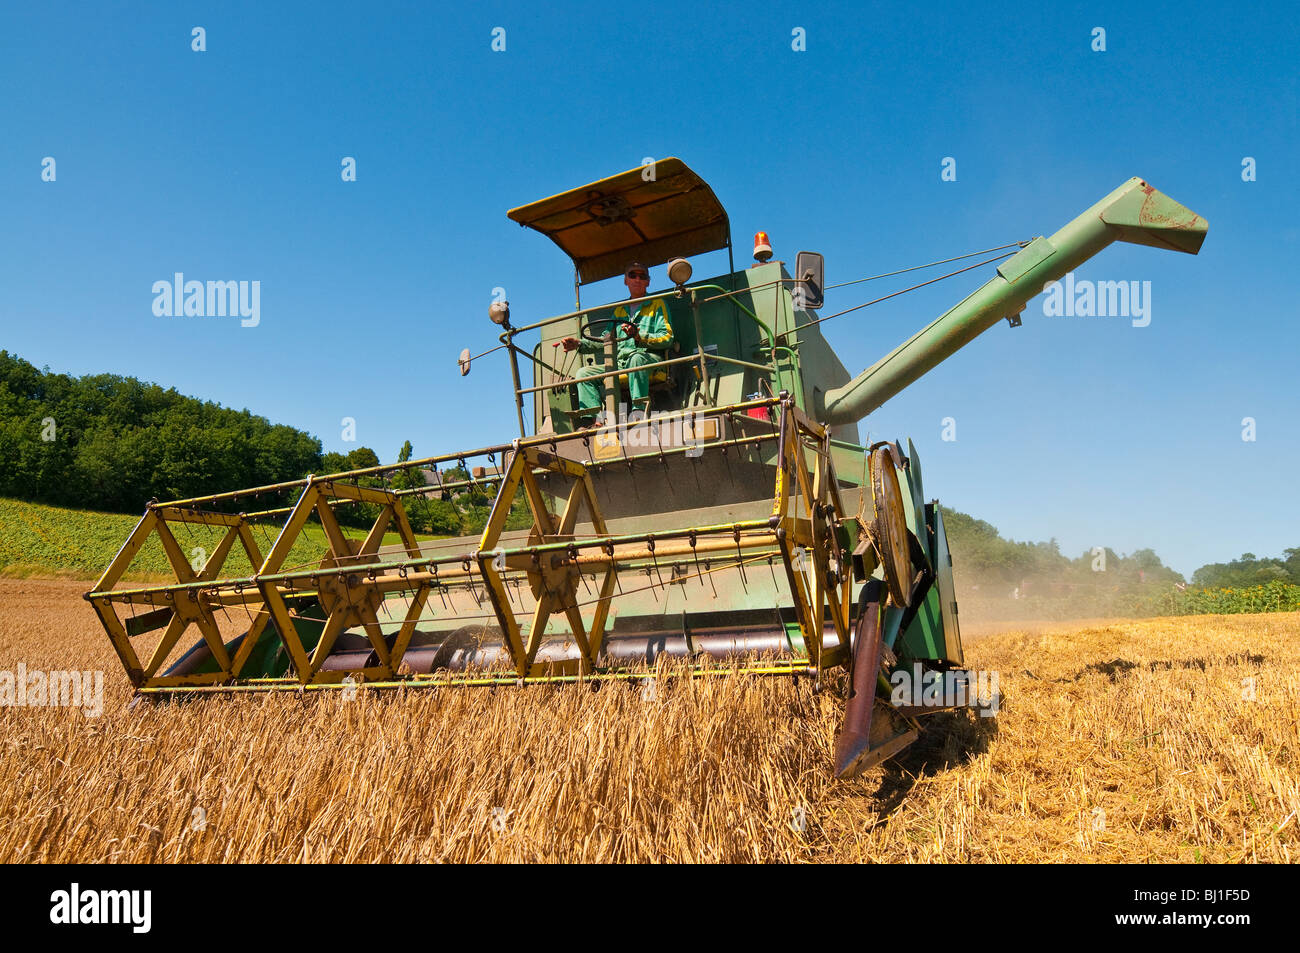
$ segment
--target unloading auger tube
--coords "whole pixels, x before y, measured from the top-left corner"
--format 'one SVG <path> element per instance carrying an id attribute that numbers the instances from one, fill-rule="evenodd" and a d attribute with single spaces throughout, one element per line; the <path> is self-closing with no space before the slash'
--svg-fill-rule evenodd
<path id="1" fill-rule="evenodd" d="M 860 420 L 1003 318 L 1018 315 L 1029 300 L 1113 242 L 1120 241 L 1193 254 L 1198 253 L 1208 231 L 1207 221 L 1135 176 L 1048 238 L 1038 237 L 997 269 L 997 275 L 975 292 L 843 386 L 826 391 L 814 411 L 818 420 L 831 425 Z"/>
<path id="2" fill-rule="evenodd" d="M 718 276 L 694 288 L 749 288 L 748 305 L 699 296 L 680 284 L 668 304 L 695 371 L 695 399 L 649 422 L 606 428 L 583 422 L 571 378 L 537 375 L 529 393 L 550 420 L 538 433 L 468 451 L 169 502 L 152 502 L 88 598 L 139 697 L 154 698 L 228 693 L 613 681 L 637 683 L 663 675 L 660 660 L 678 660 L 671 670 L 688 677 L 806 675 L 822 687 L 845 675 L 847 713 L 833 753 L 835 775 L 847 778 L 908 746 L 925 714 L 979 703 L 962 650 L 942 508 L 924 494 L 919 457 L 910 442 L 859 446 L 848 423 L 858 419 L 1111 241 L 1122 240 L 1195 253 L 1206 235 L 1205 221 L 1135 178 L 1055 234 L 1026 244 L 987 284 L 852 381 L 814 328 L 805 332 L 780 262 Z M 511 218 L 538 229 L 587 219 L 567 214 L 598 196 L 609 216 L 650 199 L 661 231 L 642 247 L 591 255 L 592 242 L 618 233 L 595 224 L 580 235 L 546 232 L 574 257 L 581 280 L 601 280 L 626 254 L 648 265 L 729 245 L 727 221 L 711 192 L 680 160 L 669 159 L 650 183 L 636 169 L 512 211 Z M 494 495 L 482 534 L 446 539 L 417 538 L 407 514 L 411 500 L 470 492 Z M 159 547 L 176 579 L 168 584 L 126 587 L 120 583 L 145 546 Z M 547 321 L 540 349 L 575 331 L 587 311 Z M 680 199 L 680 231 L 697 244 L 676 253 L 673 202 Z M 398 489 L 388 477 L 427 473 L 426 484 Z M 769 396 L 742 399 L 766 369 Z M 794 348 L 771 348 L 773 334 L 799 336 Z M 711 208 L 713 226 L 704 238 L 697 222 Z M 234 551 L 250 569 L 224 570 Z M 214 540 L 207 548 L 192 545 L 205 532 Z M 923 687 L 941 679 L 937 700 Z"/>

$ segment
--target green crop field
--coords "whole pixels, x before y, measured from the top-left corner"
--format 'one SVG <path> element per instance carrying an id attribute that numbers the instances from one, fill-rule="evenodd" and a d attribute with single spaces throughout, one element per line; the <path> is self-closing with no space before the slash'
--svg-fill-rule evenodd
<path id="1" fill-rule="evenodd" d="M 109 564 L 138 521 L 138 516 L 66 509 L 0 498 L 0 577 L 57 576 L 96 579 Z M 143 581 L 170 581 L 175 579 L 156 536 L 151 538 L 129 567 L 127 578 Z M 223 533 L 219 528 L 174 526 L 177 540 L 189 558 L 201 560 L 214 551 Z M 307 525 L 287 558 L 286 569 L 318 561 L 327 549 L 323 530 L 316 524 Z M 254 570 L 239 544 L 232 548 L 221 574 L 226 576 L 249 575 Z M 275 525 L 258 526 L 253 533 L 264 556 L 269 550 L 279 529 Z M 400 542 L 395 533 L 388 533 L 384 543 Z M 354 536 L 365 535 L 356 529 L 347 531 Z"/>
<path id="2" fill-rule="evenodd" d="M 1264 584 L 1246 587 L 1204 588 L 1189 587 L 1184 591 L 1165 593 L 1154 599 L 1143 614 L 1158 615 L 1233 614 L 1289 611 L 1300 611 L 1300 585 L 1274 581 Z"/>

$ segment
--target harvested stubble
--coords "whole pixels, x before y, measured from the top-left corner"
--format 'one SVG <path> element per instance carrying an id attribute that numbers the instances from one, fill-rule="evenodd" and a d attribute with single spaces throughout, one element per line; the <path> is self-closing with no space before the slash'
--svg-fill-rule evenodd
<path id="1" fill-rule="evenodd" d="M 970 665 L 999 672 L 1004 705 L 997 719 L 942 713 L 908 753 L 849 784 L 829 780 L 830 752 L 841 704 L 831 690 L 815 696 L 808 681 L 748 678 L 659 682 L 653 697 L 619 684 L 601 688 L 457 689 L 344 697 L 246 696 L 125 710 L 129 692 L 77 584 L 0 580 L 0 669 L 104 669 L 104 714 L 95 720 L 69 709 L 0 709 L 0 861 L 1066 861 L 1290 861 L 1297 849 L 1300 616 L 1289 614 L 1153 620 L 991 635 L 968 644 Z"/>

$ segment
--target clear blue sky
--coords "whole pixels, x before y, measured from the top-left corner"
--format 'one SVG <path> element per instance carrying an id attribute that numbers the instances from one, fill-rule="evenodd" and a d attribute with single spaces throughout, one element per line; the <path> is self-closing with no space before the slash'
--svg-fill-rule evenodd
<path id="1" fill-rule="evenodd" d="M 517 323 L 570 308 L 570 265 L 554 245 L 506 220 L 505 209 L 639 164 L 645 156 L 679 155 L 708 181 L 729 210 L 741 261 L 753 231 L 768 230 L 780 258 L 806 247 L 825 253 L 831 283 L 1051 232 L 1134 174 L 1208 218 L 1211 232 L 1199 257 L 1116 244 L 1079 271 L 1078 278 L 1151 281 L 1152 324 L 1134 329 L 1125 318 L 1045 318 L 1036 299 L 1018 330 L 999 325 L 866 422 L 873 436 L 913 437 L 923 458 L 928 492 L 1022 540 L 1056 537 L 1070 556 L 1102 543 L 1124 553 L 1149 546 L 1184 574 L 1206 562 L 1300 545 L 1300 399 L 1297 395 L 1297 18 L 1295 5 L 1096 4 L 1074 11 L 1053 6 L 744 4 L 729 12 L 700 4 L 478 4 L 443 10 L 416 4 L 6 4 L 0 16 L 0 346 L 58 372 L 129 374 L 312 431 L 328 449 L 345 450 L 339 420 L 356 417 L 358 441 L 390 460 L 406 438 L 419 456 L 510 437 L 514 421 L 505 362 L 486 360 L 462 381 L 453 363 L 460 349 L 495 343 L 485 315 L 493 287 L 505 286 Z M 972 273 L 827 324 L 827 335 L 856 372 L 983 281 Z M 237 319 L 155 317 L 151 285 L 179 270 L 191 278 L 260 280 L 261 325 L 243 329 Z M 909 277 L 831 292 L 834 311 L 907 284 Z M 725 255 L 696 262 L 699 276 L 724 270 Z M 341 157 L 357 158 L 357 182 L 340 181 Z M 940 441 L 941 418 L 957 419 L 957 441 Z M 943 157 L 957 159 L 957 181 L 939 180 Z M 57 181 L 41 182 L 42 157 L 56 158 Z M 1255 157 L 1258 181 L 1242 182 L 1242 157 Z M 205 27 L 207 52 L 191 51 L 192 27 Z M 1245 416 L 1257 419 L 1257 441 L 1240 439 Z M 506 52 L 491 51 L 493 27 L 506 29 Z M 805 28 L 807 51 L 791 50 L 793 28 Z M 1096 26 L 1106 29 L 1106 52 L 1090 49 Z M 590 290 L 592 301 L 623 291 L 609 283 Z"/>

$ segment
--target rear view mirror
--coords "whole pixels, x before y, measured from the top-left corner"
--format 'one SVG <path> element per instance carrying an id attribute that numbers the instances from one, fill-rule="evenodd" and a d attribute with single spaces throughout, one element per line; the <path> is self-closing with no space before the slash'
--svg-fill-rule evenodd
<path id="1" fill-rule="evenodd" d="M 796 310 L 816 310 L 824 305 L 824 258 L 819 252 L 799 251 L 796 258 L 795 276 L 796 282 L 793 289 Z"/>

